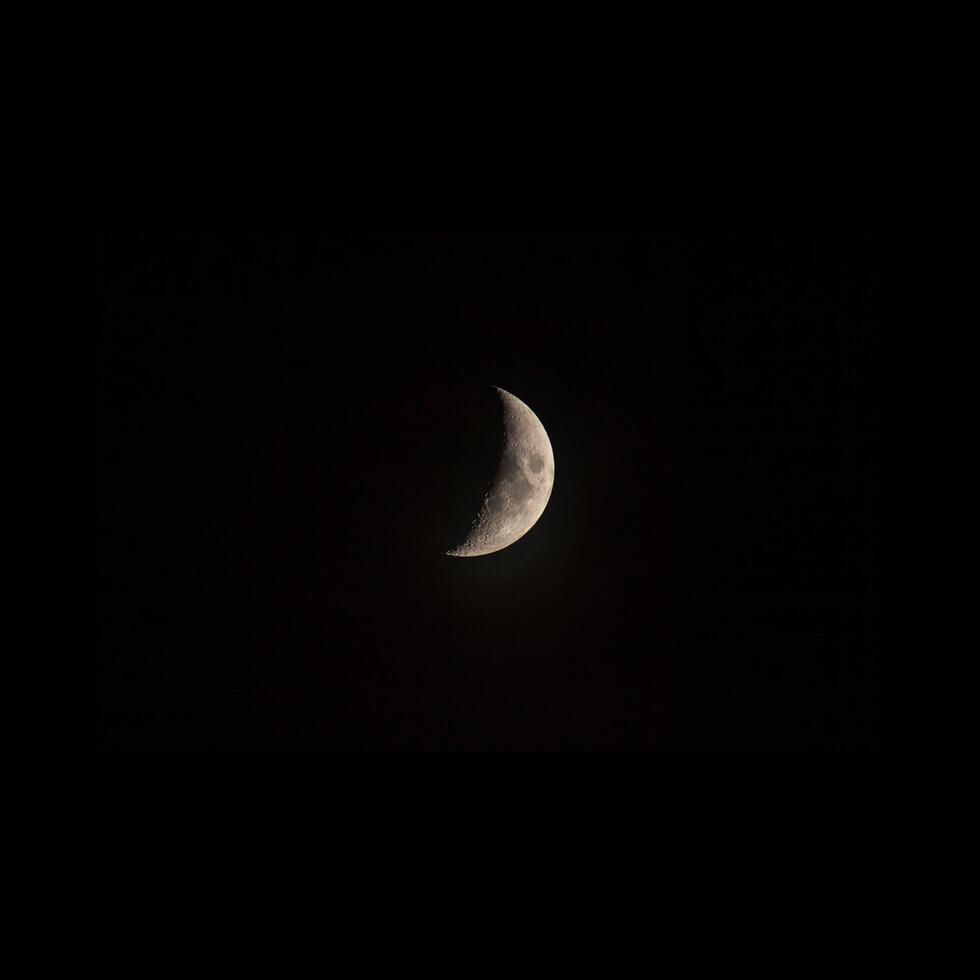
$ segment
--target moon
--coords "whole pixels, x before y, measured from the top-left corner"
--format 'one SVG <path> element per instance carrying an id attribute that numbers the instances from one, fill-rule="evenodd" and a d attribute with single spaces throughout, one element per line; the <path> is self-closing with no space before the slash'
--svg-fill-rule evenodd
<path id="1" fill-rule="evenodd" d="M 544 512 L 553 488 L 555 469 L 554 456 L 549 438 L 542 424 L 532 410 L 517 397 L 501 388 L 494 386 L 503 406 L 504 442 L 498 469 L 470 531 L 464 541 L 446 554 L 453 557 L 476 557 L 499 551 L 511 545 L 527 533 Z"/>

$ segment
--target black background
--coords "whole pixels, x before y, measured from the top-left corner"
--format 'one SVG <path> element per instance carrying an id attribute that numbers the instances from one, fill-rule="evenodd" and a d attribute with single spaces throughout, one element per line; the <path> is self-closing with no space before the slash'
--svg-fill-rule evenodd
<path id="1" fill-rule="evenodd" d="M 99 235 L 99 747 L 104 750 L 239 749 L 855 750 L 880 748 L 878 542 L 879 538 L 878 235 L 867 231 L 343 231 L 105 231 Z M 494 438 L 485 400 L 493 383 L 526 401 L 548 429 L 557 461 L 554 494 L 538 525 L 511 548 L 476 560 L 445 557 L 476 511 Z"/>

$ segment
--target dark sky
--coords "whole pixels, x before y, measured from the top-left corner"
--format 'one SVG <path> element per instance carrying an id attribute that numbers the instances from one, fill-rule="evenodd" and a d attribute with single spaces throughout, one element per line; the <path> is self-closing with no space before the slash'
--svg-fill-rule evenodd
<path id="1" fill-rule="evenodd" d="M 346 231 L 103 232 L 99 237 L 99 742 L 102 750 L 866 750 L 879 748 L 879 236 L 863 231 Z M 498 554 L 464 561 L 443 556 L 476 512 L 493 442 L 481 398 L 494 383 L 524 399 L 546 426 L 556 455 L 556 482 L 548 509 L 526 537 Z"/>

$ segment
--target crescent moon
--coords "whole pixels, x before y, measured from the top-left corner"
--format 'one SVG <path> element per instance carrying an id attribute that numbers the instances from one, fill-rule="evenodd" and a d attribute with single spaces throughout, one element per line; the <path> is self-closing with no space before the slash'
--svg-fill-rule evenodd
<path id="1" fill-rule="evenodd" d="M 555 469 L 554 456 L 549 438 L 541 422 L 530 408 L 513 394 L 494 386 L 501 400 L 503 409 L 504 443 L 498 469 L 470 531 L 464 541 L 446 554 L 455 557 L 474 557 L 493 553 L 509 546 L 526 534 L 544 512 L 553 488 Z"/>

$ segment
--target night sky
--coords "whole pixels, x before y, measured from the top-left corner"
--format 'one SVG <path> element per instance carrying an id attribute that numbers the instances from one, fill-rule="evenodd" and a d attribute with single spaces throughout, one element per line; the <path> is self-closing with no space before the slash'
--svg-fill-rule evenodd
<path id="1" fill-rule="evenodd" d="M 103 750 L 777 750 L 879 750 L 879 237 L 869 231 L 407 231 L 103 231 L 98 238 L 99 386 L 99 748 Z M 485 402 L 491 384 L 515 393 L 542 419 L 555 451 L 556 479 L 549 507 L 527 536 L 498 554 L 472 559 L 446 558 L 478 509 L 499 436 Z"/>

